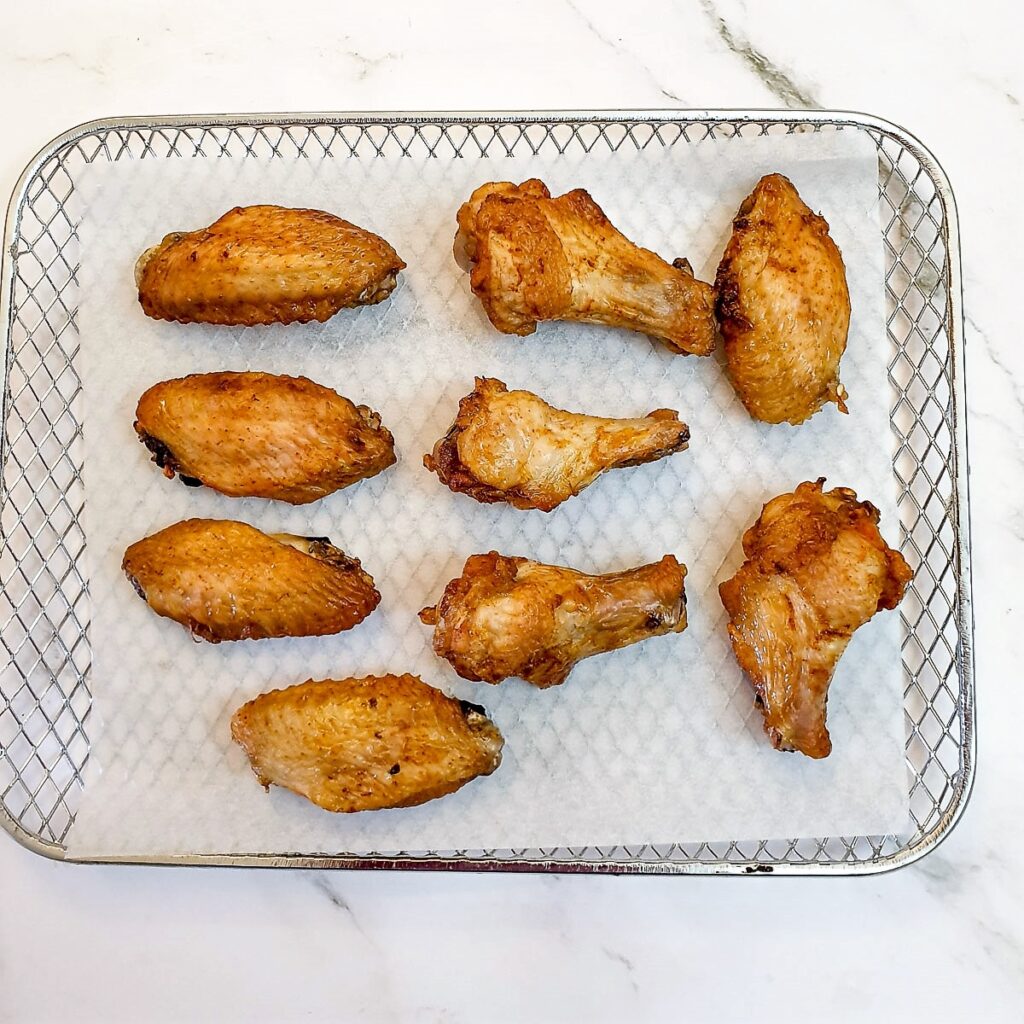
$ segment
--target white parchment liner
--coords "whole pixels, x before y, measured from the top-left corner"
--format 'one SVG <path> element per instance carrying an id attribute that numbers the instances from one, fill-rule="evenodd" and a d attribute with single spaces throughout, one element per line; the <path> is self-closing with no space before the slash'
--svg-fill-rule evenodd
<path id="1" fill-rule="evenodd" d="M 850 486 L 881 507 L 883 534 L 897 540 L 875 148 L 866 135 L 837 132 L 574 154 L 491 158 L 253 159 L 178 158 L 94 164 L 83 186 L 80 328 L 85 452 L 87 568 L 92 603 L 91 750 L 82 805 L 68 840 L 69 855 L 415 851 L 867 834 L 905 829 L 908 813 L 898 615 L 881 614 L 855 636 L 836 674 L 828 707 L 834 754 L 820 762 L 771 750 L 729 647 L 716 585 L 741 562 L 740 537 L 767 499 L 809 478 Z M 754 424 L 736 399 L 716 358 L 675 357 L 642 336 L 590 326 L 544 324 L 531 339 L 505 338 L 490 327 L 450 251 L 456 210 L 474 187 L 487 180 L 543 177 L 554 193 L 585 186 L 625 234 L 669 258 L 688 256 L 701 277 L 711 281 L 737 206 L 763 172 L 787 173 L 810 205 L 825 214 L 848 267 L 854 318 L 841 376 L 850 394 L 848 417 L 829 407 L 800 428 Z M 506 736 L 505 761 L 494 775 L 420 808 L 333 816 L 282 790 L 262 791 L 229 736 L 228 719 L 238 704 L 264 690 L 316 677 L 405 671 L 485 706 Z M 378 477 L 301 509 L 256 499 L 236 500 L 164 479 L 131 429 L 135 404 L 143 389 L 164 378 L 223 368 L 304 374 L 378 410 L 395 435 L 400 463 Z M 261 202 L 325 208 L 386 236 L 409 264 L 391 300 L 317 325 L 239 329 L 157 323 L 143 316 L 131 275 L 138 254 L 169 231 L 204 226 L 233 205 Z M 689 629 L 579 664 L 565 685 L 541 692 L 516 679 L 495 687 L 464 682 L 430 651 L 430 631 L 416 619 L 471 553 L 492 549 L 594 571 L 613 571 L 674 553 L 688 565 Z M 330 638 L 196 645 L 182 628 L 151 613 L 119 572 L 124 547 L 152 531 L 188 516 L 238 518 L 268 530 L 327 536 L 363 561 L 384 596 L 379 610 L 355 630 Z M 448 426 L 475 375 L 492 375 L 572 410 L 624 417 L 674 407 L 692 427 L 691 449 L 661 462 L 610 474 L 551 514 L 484 505 L 451 493 L 421 467 L 421 457 Z"/>

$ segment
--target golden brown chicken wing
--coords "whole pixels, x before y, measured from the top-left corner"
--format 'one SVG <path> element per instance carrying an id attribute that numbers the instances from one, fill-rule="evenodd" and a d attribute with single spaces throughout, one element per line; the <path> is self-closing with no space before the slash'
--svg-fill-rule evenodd
<path id="1" fill-rule="evenodd" d="M 354 679 L 313 681 L 263 694 L 239 708 L 231 719 L 231 737 L 245 749 L 257 779 L 267 789 L 271 783 L 287 788 L 329 811 L 348 812 L 417 805 L 452 792 L 478 776 L 491 774 L 500 764 L 503 738 L 482 707 L 449 697 L 409 674 Z"/>
<path id="2" fill-rule="evenodd" d="M 542 564 L 522 558 L 503 556 L 494 551 L 469 557 L 460 576 L 448 584 L 438 604 L 420 611 L 421 621 L 434 626 L 433 647 L 437 655 L 448 660 L 460 677 L 494 684 L 515 675 L 541 688 L 562 683 L 579 660 L 671 632 L 682 632 L 686 626 L 684 581 L 687 569 L 669 554 L 656 563 L 605 575 L 588 575 L 569 568 Z"/>
<path id="3" fill-rule="evenodd" d="M 695 279 L 686 260 L 677 260 L 671 265 L 652 252 L 634 245 L 613 226 L 587 192 L 579 188 L 553 200 L 543 182 L 533 178 L 517 186 L 507 181 L 481 185 L 459 211 L 456 252 L 462 249 L 474 264 L 470 282 L 494 327 L 506 334 L 527 335 L 533 333 L 539 320 L 567 320 L 603 324 L 638 331 L 662 340 L 674 352 L 708 355 L 715 345 L 712 287 Z"/>
<path id="4" fill-rule="evenodd" d="M 330 389 L 307 379 L 252 372 L 224 372 L 193 375 L 156 384 L 145 392 L 138 403 L 134 428 L 143 442 L 153 453 L 153 460 L 170 479 L 177 471 L 186 485 L 204 484 L 227 495 L 272 498 L 298 505 L 314 501 L 356 481 L 377 474 L 395 462 L 393 438 L 376 413 L 365 406 L 357 406 Z"/>
<path id="5" fill-rule="evenodd" d="M 348 557 L 325 538 L 306 538 L 283 534 L 268 535 L 242 522 L 193 519 L 174 524 L 128 547 L 121 565 L 131 584 L 156 613 L 181 623 L 196 637 L 213 642 L 274 637 L 327 635 L 347 630 L 362 621 L 379 603 L 380 595 L 357 559 Z"/>
<path id="6" fill-rule="evenodd" d="M 795 492 L 778 496 L 765 505 L 759 519 L 742 537 L 746 561 L 735 576 L 720 585 L 720 595 L 730 619 L 728 631 L 739 664 L 751 679 L 769 738 L 776 749 L 801 752 L 813 758 L 827 757 L 832 747 L 825 723 L 827 694 L 834 670 L 854 631 L 880 610 L 897 607 L 913 574 L 900 553 L 888 547 L 878 531 L 879 511 L 846 487 L 823 492 L 824 478 L 800 484 Z"/>
<path id="7" fill-rule="evenodd" d="M 653 461 L 687 448 L 689 430 L 674 411 L 661 409 L 638 419 L 610 419 L 568 412 L 551 406 L 529 391 L 508 391 L 503 381 L 476 377 L 474 391 L 460 401 L 459 412 L 451 428 L 423 461 L 452 491 L 466 493 L 482 502 L 507 502 L 517 508 L 549 511 L 587 487 L 604 471 Z"/>
<path id="8" fill-rule="evenodd" d="M 325 321 L 342 309 L 380 302 L 390 294 L 405 264 L 383 238 L 323 211 L 263 205 L 232 209 L 206 229 L 168 234 L 161 243 L 145 251 L 137 262 L 135 274 L 143 311 L 150 317 L 181 322 L 252 326 L 260 324 Z"/>
<path id="9" fill-rule="evenodd" d="M 769 422 L 801 423 L 831 400 L 845 413 L 846 392 L 839 381 L 838 366 L 846 346 L 850 317 L 850 299 L 842 255 L 828 233 L 828 223 L 806 206 L 790 181 L 778 173 L 763 177 L 741 206 L 716 277 L 716 310 L 724 340 L 729 372 L 737 394 L 753 418 Z"/>

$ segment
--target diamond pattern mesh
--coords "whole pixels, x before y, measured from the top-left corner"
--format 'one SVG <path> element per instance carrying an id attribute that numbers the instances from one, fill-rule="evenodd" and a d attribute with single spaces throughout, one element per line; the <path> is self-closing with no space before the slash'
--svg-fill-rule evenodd
<path id="1" fill-rule="evenodd" d="M 817 131 L 837 121 L 690 119 L 683 116 L 659 120 L 552 120 L 531 118 L 277 122 L 131 127 L 96 126 L 59 146 L 31 174 L 10 224 L 7 386 L 4 396 L 0 509 L 0 637 L 8 659 L 0 677 L 0 801 L 9 828 L 37 849 L 59 856 L 74 818 L 89 750 L 89 595 L 77 565 L 86 542 L 80 523 L 83 501 L 77 329 L 78 243 L 74 213 L 75 176 L 87 163 L 171 156 L 205 159 L 289 158 L 394 159 L 413 153 L 440 158 L 554 150 L 584 154 L 598 147 L 682 146 L 712 137 Z M 909 145 L 885 129 L 852 124 L 846 130 L 869 131 L 878 148 L 893 409 L 902 549 L 916 573 L 903 605 L 907 768 L 915 832 L 908 836 L 846 837 L 658 846 L 456 851 L 399 859 L 402 864 L 441 860 L 448 866 L 650 871 L 824 871 L 868 869 L 907 858 L 935 841 L 955 817 L 970 784 L 973 700 L 963 577 L 958 499 L 963 453 L 957 451 L 954 316 L 948 211 L 943 193 Z"/>

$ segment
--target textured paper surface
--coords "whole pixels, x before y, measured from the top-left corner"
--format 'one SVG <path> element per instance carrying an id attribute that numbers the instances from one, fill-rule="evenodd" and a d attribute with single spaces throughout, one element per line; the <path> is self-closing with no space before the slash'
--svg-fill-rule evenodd
<path id="1" fill-rule="evenodd" d="M 898 615 L 879 615 L 855 636 L 836 674 L 828 707 L 834 754 L 820 763 L 771 750 L 729 647 L 717 585 L 740 565 L 740 537 L 768 498 L 822 474 L 880 505 L 884 535 L 896 541 L 875 150 L 866 135 L 842 133 L 730 140 L 630 152 L 464 159 L 177 159 L 94 165 L 83 189 L 80 331 L 84 403 L 87 568 L 92 602 L 91 751 L 83 801 L 69 839 L 70 855 L 409 851 L 874 834 L 905 828 L 907 805 Z M 848 418 L 829 407 L 800 428 L 754 424 L 735 398 L 719 359 L 674 356 L 642 336 L 592 326 L 545 324 L 528 340 L 502 336 L 491 328 L 450 253 L 456 210 L 474 187 L 487 180 L 542 176 L 554 194 L 582 185 L 627 235 L 667 257 L 689 256 L 699 276 L 711 281 L 736 209 L 760 174 L 786 172 L 812 207 L 824 213 L 847 262 L 853 306 L 852 330 L 840 373 L 850 395 Z M 264 690 L 320 677 L 406 671 L 485 706 L 506 737 L 504 763 L 494 775 L 420 808 L 333 816 L 282 790 L 261 791 L 229 734 L 229 716 L 239 704 Z M 302 373 L 378 410 L 396 438 L 399 464 L 379 476 L 306 507 L 227 497 L 164 479 L 132 432 L 134 405 L 145 387 L 168 377 L 225 369 Z M 325 208 L 386 236 L 409 264 L 391 300 L 317 325 L 240 329 L 158 323 L 143 316 L 131 275 L 137 254 L 170 231 L 205 226 L 231 206 L 262 202 Z M 472 553 L 492 549 L 596 572 L 617 570 L 674 553 L 688 565 L 689 629 L 581 663 L 565 685 L 541 692 L 516 679 L 495 687 L 464 682 L 430 650 L 430 631 L 416 619 Z M 358 628 L 335 637 L 201 645 L 139 600 L 119 570 L 126 545 L 190 515 L 241 519 L 267 530 L 329 536 L 371 571 L 384 598 L 379 609 Z M 450 424 L 475 375 L 492 375 L 565 408 L 601 415 L 637 416 L 659 407 L 677 408 L 693 432 L 690 450 L 654 464 L 611 473 L 550 514 L 483 505 L 449 491 L 421 466 L 421 457 Z"/>

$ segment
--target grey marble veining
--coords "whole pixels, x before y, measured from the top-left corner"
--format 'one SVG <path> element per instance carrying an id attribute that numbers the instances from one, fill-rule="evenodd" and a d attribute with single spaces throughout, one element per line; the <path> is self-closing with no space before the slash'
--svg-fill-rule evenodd
<path id="1" fill-rule="evenodd" d="M 810 90 L 797 84 L 789 74 L 774 63 L 760 50 L 754 47 L 733 24 L 720 15 L 713 0 L 700 0 L 700 6 L 713 25 L 718 36 L 730 52 L 736 55 L 761 81 L 765 86 L 784 106 L 794 108 L 816 108 L 821 107 Z"/>

